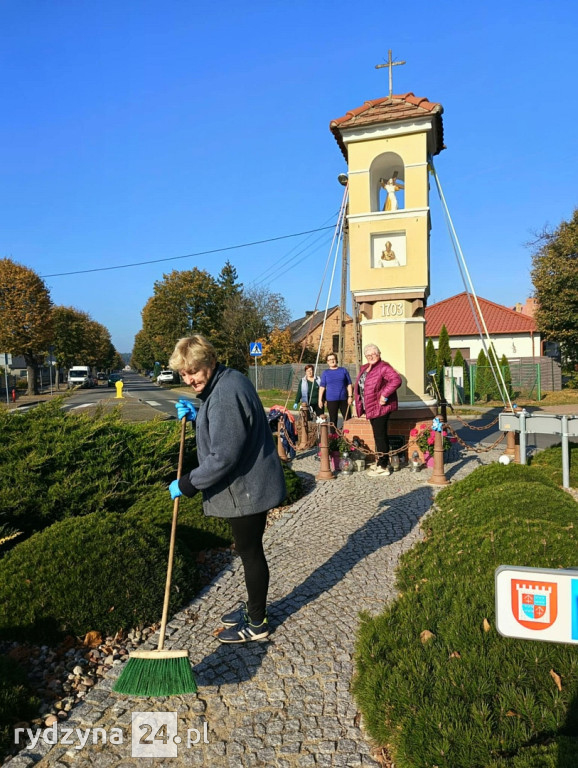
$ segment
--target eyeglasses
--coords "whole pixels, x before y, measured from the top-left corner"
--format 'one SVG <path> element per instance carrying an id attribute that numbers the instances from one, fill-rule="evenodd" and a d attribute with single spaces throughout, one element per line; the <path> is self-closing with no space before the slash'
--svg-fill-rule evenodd
<path id="1" fill-rule="evenodd" d="M 378 353 L 367 353 L 365 354 L 366 358 L 377 357 L 379 356 Z"/>

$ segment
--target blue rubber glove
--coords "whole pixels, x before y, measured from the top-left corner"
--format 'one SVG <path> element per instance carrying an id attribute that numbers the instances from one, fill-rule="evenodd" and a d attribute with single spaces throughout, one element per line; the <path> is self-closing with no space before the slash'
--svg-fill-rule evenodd
<path id="1" fill-rule="evenodd" d="M 179 481 L 175 479 L 169 486 L 169 490 L 172 501 L 178 497 L 182 496 L 182 493 L 179 487 Z"/>
<path id="2" fill-rule="evenodd" d="M 297 410 L 298 406 L 297 402 L 296 404 L 295 402 L 293 405 L 293 410 Z"/>
<path id="3" fill-rule="evenodd" d="M 197 416 L 197 412 L 195 407 L 191 401 L 181 398 L 175 405 L 177 412 L 177 416 L 179 421 L 186 416 L 187 421 L 195 421 Z"/>

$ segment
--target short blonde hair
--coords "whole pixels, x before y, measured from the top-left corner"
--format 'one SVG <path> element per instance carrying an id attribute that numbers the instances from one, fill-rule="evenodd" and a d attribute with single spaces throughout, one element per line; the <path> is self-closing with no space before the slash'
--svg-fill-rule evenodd
<path id="1" fill-rule="evenodd" d="M 375 350 L 375 352 L 379 355 L 381 355 L 381 352 L 379 348 L 374 344 L 365 344 L 363 351 L 365 356 L 369 350 Z"/>
<path id="2" fill-rule="evenodd" d="M 206 338 L 199 334 L 179 339 L 171 356 L 168 364 L 171 369 L 177 371 L 191 371 L 193 372 L 205 367 L 213 367 L 217 360 L 217 356 L 215 348 Z"/>

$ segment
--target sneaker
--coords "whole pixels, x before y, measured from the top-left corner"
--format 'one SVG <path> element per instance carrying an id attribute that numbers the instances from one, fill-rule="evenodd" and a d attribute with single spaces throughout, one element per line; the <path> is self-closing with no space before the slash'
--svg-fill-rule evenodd
<path id="1" fill-rule="evenodd" d="M 226 627 L 236 626 L 238 624 L 242 621 L 247 611 L 247 607 L 245 602 L 241 602 L 238 608 L 222 615 L 220 620 L 222 625 Z"/>
<path id="2" fill-rule="evenodd" d="M 267 617 L 260 625 L 255 625 L 250 622 L 250 618 L 246 612 L 241 621 L 237 624 L 222 631 L 217 637 L 220 642 L 225 643 L 240 643 L 265 640 L 269 635 L 269 627 Z"/>

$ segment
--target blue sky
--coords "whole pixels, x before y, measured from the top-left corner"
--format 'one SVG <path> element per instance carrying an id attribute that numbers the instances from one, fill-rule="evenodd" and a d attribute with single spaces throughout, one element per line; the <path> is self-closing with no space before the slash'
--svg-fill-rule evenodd
<path id="1" fill-rule="evenodd" d="M 0 253 L 45 275 L 175 257 L 317 228 L 333 222 L 343 193 L 336 176 L 347 169 L 328 123 L 366 100 L 388 95 L 387 70 L 375 70 L 392 47 L 394 58 L 408 63 L 394 69 L 394 93 L 411 92 L 443 104 L 446 150 L 437 157 L 436 166 L 477 292 L 485 298 L 510 306 L 531 294 L 529 241 L 534 232 L 570 217 L 578 201 L 577 100 L 574 93 L 578 59 L 578 5 L 570 0 L 471 3 L 415 0 L 410 3 L 320 1 L 201 3 L 194 0 L 1 0 L 0 9 Z M 46 278 L 54 303 L 79 307 L 108 327 L 118 351 L 128 352 L 141 325 L 140 311 L 165 272 L 198 267 L 216 275 L 229 258 L 245 285 L 257 283 L 284 294 L 294 318 L 314 307 L 329 249 L 327 237 L 281 241 L 239 250 L 122 269 Z M 437 196 L 432 185 L 431 303 L 463 290 Z M 340 300 L 337 285 L 330 303 Z"/>

